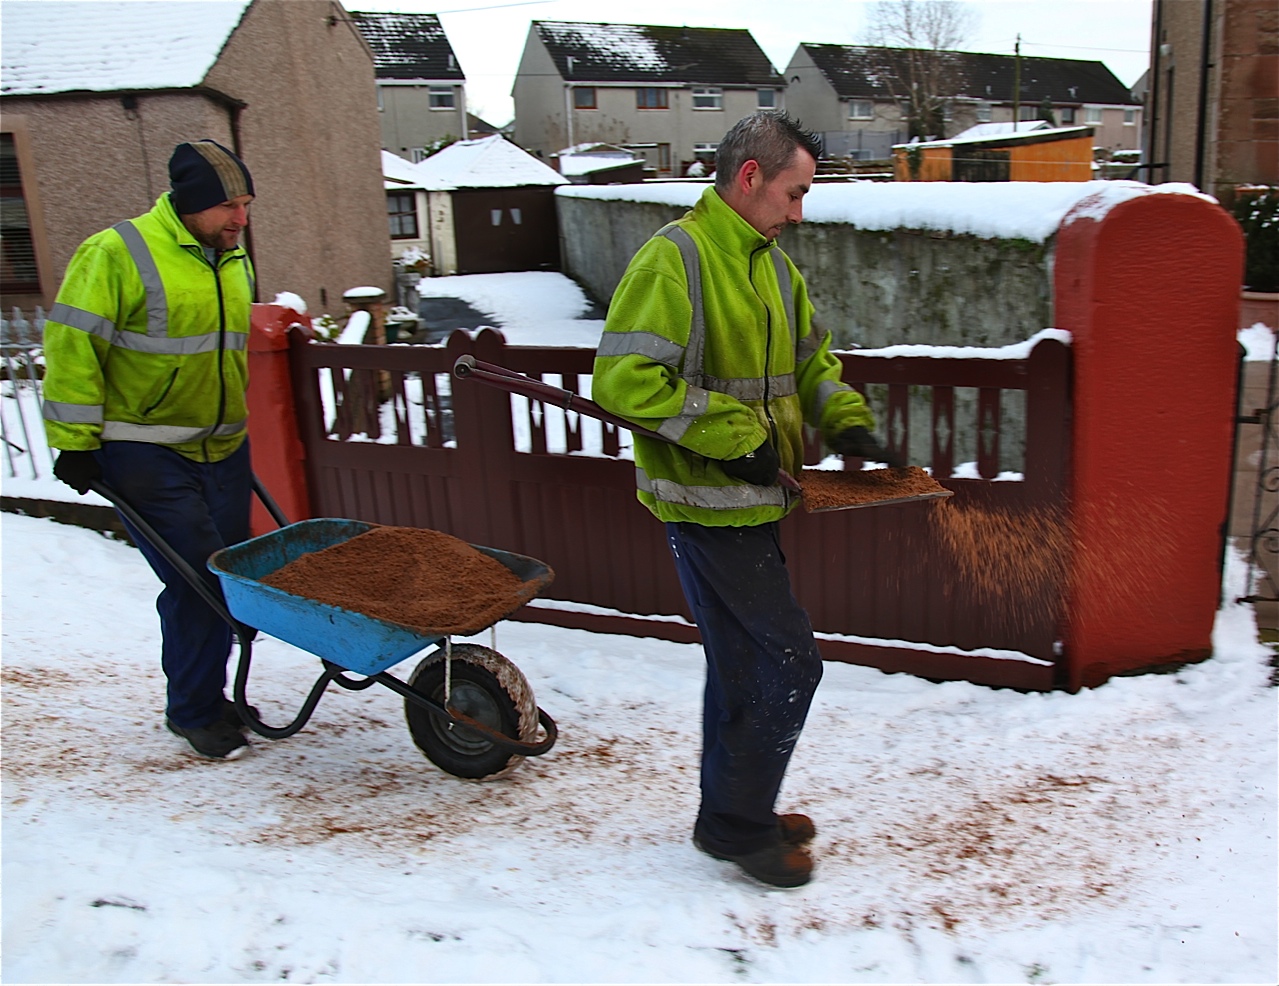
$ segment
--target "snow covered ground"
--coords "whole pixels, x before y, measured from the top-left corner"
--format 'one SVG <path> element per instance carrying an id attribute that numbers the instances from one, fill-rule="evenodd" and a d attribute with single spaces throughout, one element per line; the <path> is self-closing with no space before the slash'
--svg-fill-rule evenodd
<path id="1" fill-rule="evenodd" d="M 522 669 L 562 733 L 555 749 L 494 784 L 465 783 L 435 769 L 412 745 L 398 698 L 381 686 L 355 693 L 331 689 L 304 731 L 285 741 L 256 740 L 253 755 L 235 763 L 201 762 L 163 728 L 155 579 L 135 549 L 84 530 L 6 513 L 0 522 L 3 586 L 3 958 L 4 982 L 796 982 L 1271 983 L 1276 982 L 1276 694 L 1249 607 L 1229 604 L 1218 614 L 1213 660 L 1172 674 L 1123 678 L 1078 695 L 1017 693 L 830 664 L 783 792 L 782 809 L 807 811 L 818 823 L 816 880 L 798 891 L 769 891 L 692 849 L 702 660 L 699 647 L 504 621 L 495 645 Z M 455 290 L 522 343 L 518 312 L 546 302 L 562 313 L 564 342 L 599 334 L 565 284 L 483 275 L 432 280 L 433 290 Z M 320 666 L 313 657 L 269 638 L 255 646 L 250 695 L 270 722 L 292 717 Z M 40 477 L 3 475 L 5 495 L 78 499 L 54 481 L 38 439 L 27 453 Z M 1269 358 L 1274 334 L 1259 327 L 1240 335 L 1252 358 Z M 1242 593 L 1244 566 L 1232 557 L 1223 598 Z"/>
<path id="2" fill-rule="evenodd" d="M 1077 695 L 1025 694 L 830 665 L 783 791 L 784 808 L 809 812 L 818 822 L 816 881 L 799 891 L 769 891 L 695 851 L 688 840 L 695 800 L 701 652 L 695 646 L 514 623 L 498 624 L 497 647 L 519 666 L 562 731 L 557 747 L 494 784 L 467 783 L 439 772 L 413 746 L 397 699 L 385 688 L 327 694 L 306 730 L 285 741 L 256 740 L 253 756 L 229 764 L 200 761 L 163 729 L 154 579 L 135 549 L 79 528 L 3 515 L 3 977 L 6 982 L 1275 982 L 1275 698 L 1249 607 L 1229 605 L 1218 616 L 1213 660 L 1172 674 L 1125 678 Z M 291 716 L 320 667 L 312 656 L 270 639 L 256 646 L 250 697 L 271 721 Z M 1227 599 L 1238 594 L 1243 568 L 1231 564 Z"/>

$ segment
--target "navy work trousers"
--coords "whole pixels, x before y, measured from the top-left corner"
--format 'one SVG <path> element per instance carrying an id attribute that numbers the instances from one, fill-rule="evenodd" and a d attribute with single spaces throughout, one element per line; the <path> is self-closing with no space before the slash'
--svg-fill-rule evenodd
<path id="1" fill-rule="evenodd" d="M 221 596 L 220 585 L 205 565 L 212 552 L 248 538 L 252 477 L 247 439 L 230 457 L 215 463 L 195 462 L 164 446 L 134 442 L 106 442 L 95 454 L 103 469 L 103 479 Z M 231 627 L 210 608 L 183 576 L 126 521 L 131 536 L 165 586 L 156 601 L 162 629 L 162 666 L 167 679 L 167 717 L 175 724 L 186 729 L 208 725 L 221 714 L 232 635 Z"/>
<path id="2" fill-rule="evenodd" d="M 822 664 L 807 614 L 793 597 L 776 523 L 750 527 L 709 527 L 688 523 L 667 523 L 666 530 L 681 584 L 701 634 L 708 667 L 704 698 L 700 807 L 694 833 L 708 850 L 729 854 L 747 854 L 776 843 L 779 838 L 775 803 L 788 764 L 822 674 Z"/>

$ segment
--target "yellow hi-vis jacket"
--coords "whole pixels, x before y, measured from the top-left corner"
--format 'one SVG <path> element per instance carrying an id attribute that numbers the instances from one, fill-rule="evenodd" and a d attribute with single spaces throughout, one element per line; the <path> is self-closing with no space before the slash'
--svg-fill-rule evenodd
<path id="1" fill-rule="evenodd" d="M 606 409 L 634 423 L 637 496 L 659 519 L 713 526 L 752 526 L 780 519 L 796 505 L 797 495 L 781 486 L 761 487 L 728 477 L 719 463 L 750 452 L 767 439 L 778 449 L 782 468 L 797 476 L 803 465 L 803 423 L 815 426 L 827 438 L 857 424 L 871 429 L 875 421 L 862 396 L 840 380 L 842 365 L 829 350 L 830 334 L 813 331 L 811 306 L 803 279 L 783 251 L 751 227 L 709 187 L 690 213 L 659 231 L 635 254 L 612 299 L 593 369 L 592 398 Z M 673 445 L 645 435 L 648 430 L 675 440 Z"/>
<path id="2" fill-rule="evenodd" d="M 91 450 L 110 440 L 163 444 L 196 461 L 218 461 L 230 455 L 244 441 L 246 428 L 247 345 L 254 288 L 251 263 L 241 246 L 219 254 L 216 268 L 203 247 L 181 223 L 166 192 L 150 212 L 89 237 L 74 254 L 44 329 L 44 417 L 49 446 L 65 450 Z"/>

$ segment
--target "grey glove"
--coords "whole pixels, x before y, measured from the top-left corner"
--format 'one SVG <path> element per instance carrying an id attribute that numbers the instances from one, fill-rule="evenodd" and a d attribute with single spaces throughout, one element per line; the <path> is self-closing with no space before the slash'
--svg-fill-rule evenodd
<path id="1" fill-rule="evenodd" d="M 859 426 L 852 426 L 832 437 L 829 442 L 833 451 L 843 456 L 863 458 L 871 461 L 884 463 L 890 467 L 899 468 L 905 465 L 904 459 L 883 447 L 866 428 Z"/>

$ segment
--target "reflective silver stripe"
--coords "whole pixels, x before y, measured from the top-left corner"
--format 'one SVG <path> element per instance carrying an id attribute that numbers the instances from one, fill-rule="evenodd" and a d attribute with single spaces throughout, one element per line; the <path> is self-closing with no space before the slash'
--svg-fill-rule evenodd
<path id="1" fill-rule="evenodd" d="M 104 441 L 132 441 L 171 445 L 199 441 L 212 436 L 223 437 L 237 434 L 245 430 L 246 420 L 223 424 L 215 428 L 204 428 L 158 425 L 144 425 L 112 421 L 105 422 L 100 438 Z"/>
<path id="2" fill-rule="evenodd" d="M 639 355 L 647 357 L 674 368 L 678 368 L 685 352 L 684 348 L 673 342 L 654 333 L 639 331 L 603 333 L 595 354 L 600 357 L 611 357 L 629 355 Z"/>
<path id="3" fill-rule="evenodd" d="M 813 407 L 809 409 L 808 418 L 814 421 L 820 420 L 820 416 L 830 398 L 835 394 L 841 392 L 855 392 L 851 386 L 842 382 L 828 380 L 820 383 L 816 389 L 813 399 Z"/>
<path id="4" fill-rule="evenodd" d="M 786 256 L 780 249 L 774 245 L 771 254 L 776 272 L 779 290 L 787 319 L 788 329 L 792 339 L 797 341 L 798 327 L 796 318 L 792 284 Z"/>
<path id="5" fill-rule="evenodd" d="M 74 328 L 110 341 L 112 341 L 117 330 L 114 322 L 107 318 L 88 311 L 59 302 L 52 307 L 46 319 Z"/>
<path id="6" fill-rule="evenodd" d="M 665 236 L 678 246 L 684 264 L 692 314 L 688 341 L 681 375 L 692 385 L 703 386 L 703 374 L 706 325 L 703 299 L 699 249 L 689 233 L 681 227 L 671 224 L 658 231 L 657 235 Z"/>
<path id="7" fill-rule="evenodd" d="M 763 487 L 751 484 L 724 486 L 688 486 L 668 480 L 649 478 L 643 470 L 637 468 L 636 473 L 637 488 L 652 495 L 661 502 L 717 510 L 741 509 L 765 506 L 787 507 L 787 492 L 779 486 Z"/>
<path id="8" fill-rule="evenodd" d="M 764 400 L 766 383 L 770 399 L 790 396 L 798 392 L 794 373 L 771 376 L 767 381 L 759 378 L 736 378 L 730 379 L 707 377 L 706 382 L 706 389 L 727 395 L 741 401 L 755 400 L 760 401 Z"/>
<path id="9" fill-rule="evenodd" d="M 671 441 L 678 442 L 696 419 L 706 413 L 709 408 L 710 394 L 707 390 L 688 384 L 686 391 L 686 396 L 679 415 L 666 419 L 656 431 Z"/>
<path id="10" fill-rule="evenodd" d="M 135 332 L 123 331 L 113 341 L 119 348 L 151 354 L 174 355 L 185 356 L 217 351 L 219 347 L 219 333 L 211 333 L 195 336 L 158 338 Z M 241 351 L 247 348 L 248 334 L 228 331 L 225 335 L 222 348 L 228 351 Z"/>
<path id="11" fill-rule="evenodd" d="M 808 335 L 800 339 L 796 347 L 796 358 L 798 364 L 814 355 L 829 336 L 829 333 L 819 333 L 815 326 L 810 325 L 810 331 Z"/>
<path id="12" fill-rule="evenodd" d="M 149 249 L 140 233 L 131 221 L 126 220 L 112 227 L 122 238 L 136 266 L 146 292 L 146 305 L 148 316 L 147 336 L 152 337 L 165 337 L 168 333 L 168 312 L 165 291 L 157 266 Z"/>
<path id="13" fill-rule="evenodd" d="M 60 402 L 45 399 L 43 406 L 43 416 L 46 420 L 66 423 L 87 424 L 101 424 L 103 420 L 103 405 L 89 405 Z"/>

